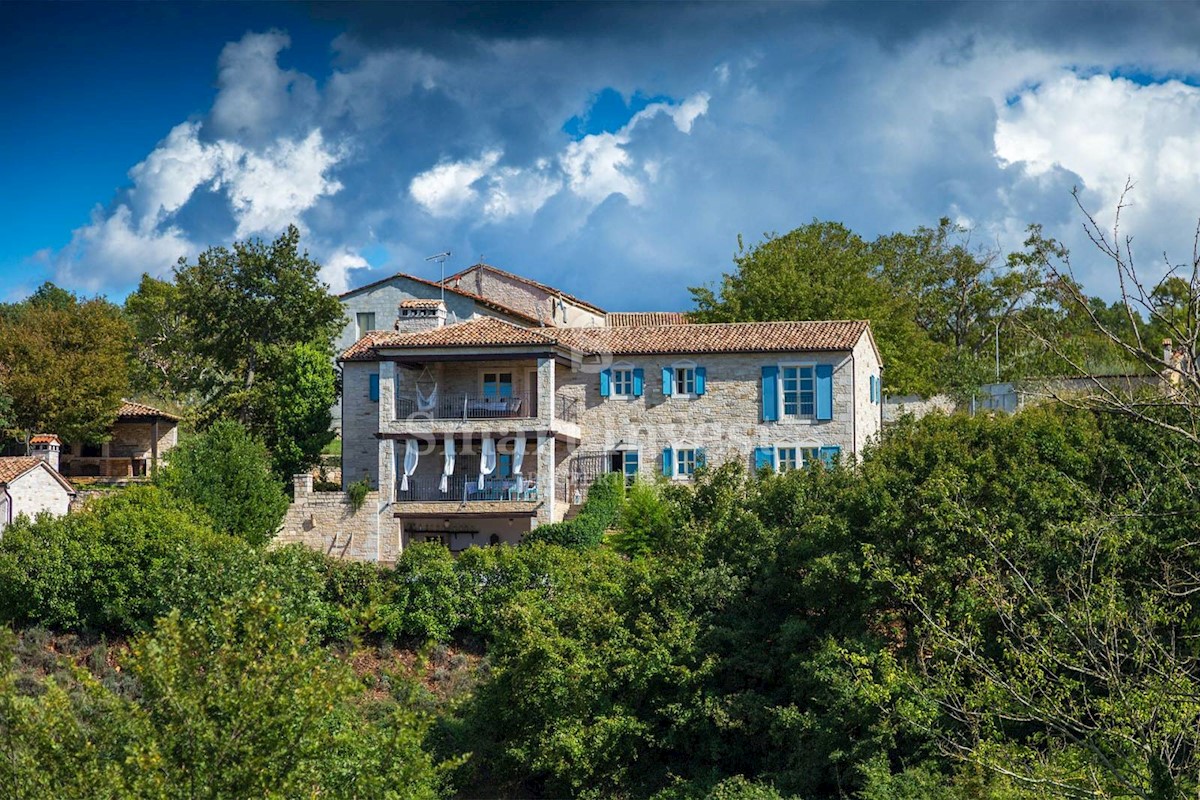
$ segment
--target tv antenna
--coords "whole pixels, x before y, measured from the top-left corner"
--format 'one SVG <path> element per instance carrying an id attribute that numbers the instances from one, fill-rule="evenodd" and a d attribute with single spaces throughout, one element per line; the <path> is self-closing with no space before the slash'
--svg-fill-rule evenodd
<path id="1" fill-rule="evenodd" d="M 440 264 L 441 270 L 441 279 L 439 284 L 441 288 L 441 300 L 444 306 L 445 296 L 445 261 L 452 255 L 451 251 L 447 251 L 427 257 L 424 261 L 436 261 Z"/>

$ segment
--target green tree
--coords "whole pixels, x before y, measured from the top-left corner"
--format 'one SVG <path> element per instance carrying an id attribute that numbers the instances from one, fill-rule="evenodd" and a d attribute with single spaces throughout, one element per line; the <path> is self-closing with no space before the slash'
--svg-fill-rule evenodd
<path id="1" fill-rule="evenodd" d="M 134 333 L 132 381 L 136 390 L 157 396 L 179 400 L 186 398 L 207 383 L 208 362 L 198 356 L 193 347 L 194 332 L 180 300 L 180 291 L 176 284 L 143 274 L 137 289 L 126 298 L 124 310 Z"/>
<path id="2" fill-rule="evenodd" d="M 276 363 L 272 360 L 269 378 L 259 380 L 249 394 L 247 405 L 252 411 L 252 428 L 262 436 L 270 454 L 274 471 L 282 479 L 308 470 L 319 461 L 322 450 L 336 436 L 331 429 L 331 407 L 336 398 L 336 377 L 327 350 L 313 344 L 301 344 L 283 352 Z"/>
<path id="3" fill-rule="evenodd" d="M 910 234 L 892 234 L 880 237 L 870 246 L 879 264 L 880 278 L 896 293 L 910 297 L 915 322 L 931 339 L 946 350 L 937 380 L 943 387 L 971 393 L 981 384 L 995 379 L 993 355 L 997 335 L 1007 335 L 1014 316 L 1040 284 L 1040 272 L 1014 261 L 1001 261 L 998 253 L 971 245 L 970 231 L 943 217 L 935 228 L 921 227 Z"/>
<path id="4" fill-rule="evenodd" d="M 299 249 L 300 231 L 293 225 L 269 245 L 258 239 L 234 243 L 232 250 L 219 246 L 202 252 L 194 265 L 181 260 L 174 272 L 179 304 L 195 335 L 192 345 L 197 356 L 210 360 L 219 374 L 219 385 L 206 387 L 219 394 L 233 388 L 252 389 L 265 366 L 296 345 L 311 343 L 328 348 L 344 323 L 341 304 L 318 279 L 320 265 Z"/>
<path id="5" fill-rule="evenodd" d="M 878 276 L 878 258 L 871 245 L 839 223 L 815 221 L 781 236 L 769 234 L 758 244 L 747 250 L 740 237 L 735 271 L 724 276 L 718 292 L 708 287 L 692 287 L 697 319 L 706 322 L 840 319 L 869 319 L 886 367 L 884 381 L 891 391 L 931 393 L 938 387 L 938 366 L 943 350 L 916 324 L 913 303 L 906 294 L 897 292 Z"/>
<path id="6" fill-rule="evenodd" d="M 132 334 L 118 307 L 102 299 L 81 300 L 51 284 L 44 285 L 27 302 L 9 306 L 0 317 L 0 365 L 4 366 L 3 384 L 12 398 L 13 426 L 26 434 L 33 432 L 54 432 L 67 441 L 107 441 L 121 400 L 129 388 L 128 356 Z"/>
<path id="7" fill-rule="evenodd" d="M 167 466 L 159 471 L 156 482 L 173 494 L 194 503 L 212 519 L 218 531 L 242 538 L 254 545 L 262 545 L 269 541 L 278 529 L 288 505 L 288 499 L 278 480 L 272 473 L 267 449 L 241 425 L 233 420 L 222 420 L 215 423 L 208 429 L 185 440 L 171 451 Z"/>

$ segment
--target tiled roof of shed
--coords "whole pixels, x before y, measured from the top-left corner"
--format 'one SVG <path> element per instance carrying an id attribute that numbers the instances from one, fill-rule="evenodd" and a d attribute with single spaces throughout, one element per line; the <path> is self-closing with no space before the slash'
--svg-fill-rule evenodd
<path id="1" fill-rule="evenodd" d="M 414 333 L 371 332 L 342 354 L 343 360 L 372 360 L 378 348 L 480 347 L 514 345 L 555 345 L 589 354 L 605 353 L 630 355 L 759 352 L 843 351 L 852 349 L 869 326 L 867 321 L 760 322 L 576 328 L 523 328 L 489 317 Z"/>
<path id="2" fill-rule="evenodd" d="M 555 338 L 542 332 L 550 329 L 538 329 L 524 328 L 493 317 L 480 317 L 469 321 L 416 332 L 374 331 L 369 333 L 353 345 L 342 354 L 342 360 L 371 360 L 374 350 L 382 348 L 419 348 L 533 345 L 554 346 L 557 342 Z"/>
<path id="3" fill-rule="evenodd" d="M 30 442 L 32 444 L 51 444 L 56 443 L 61 444 L 60 438 L 54 434 L 36 434 L 31 437 Z"/>
<path id="4" fill-rule="evenodd" d="M 642 326 L 686 324 L 690 322 L 685 312 L 611 312 L 606 315 L 605 325 L 609 327 Z"/>
<path id="5" fill-rule="evenodd" d="M 6 485 L 15 480 L 30 470 L 42 463 L 42 459 L 34 456 L 19 456 L 17 457 L 0 457 L 0 485 Z"/>
<path id="6" fill-rule="evenodd" d="M 118 410 L 118 418 L 131 419 L 146 419 L 156 417 L 177 421 L 181 420 L 179 416 L 161 410 L 150 406 L 125 400 L 123 400 L 121 405 Z"/>

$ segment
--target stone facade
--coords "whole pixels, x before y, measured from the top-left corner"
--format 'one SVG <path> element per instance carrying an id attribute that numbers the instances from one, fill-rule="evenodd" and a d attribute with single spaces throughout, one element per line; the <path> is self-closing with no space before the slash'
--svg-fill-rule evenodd
<path id="1" fill-rule="evenodd" d="M 783 446 L 809 447 L 838 446 L 845 457 L 855 457 L 879 430 L 881 405 L 870 400 L 869 375 L 879 375 L 879 361 L 865 336 L 851 353 L 710 354 L 674 358 L 665 356 L 623 358 L 569 369 L 560 368 L 559 393 L 579 401 L 581 441 L 571 452 L 602 452 L 637 449 L 640 474 L 649 477 L 662 474 L 662 449 L 703 448 L 709 465 L 738 461 L 752 468 L 755 448 Z M 798 419 L 763 422 L 761 377 L 763 366 L 780 364 L 833 365 L 833 403 L 831 420 Z M 707 386 L 703 396 L 666 396 L 663 391 L 662 367 L 677 365 L 703 366 L 706 370 Z M 599 371 L 604 368 L 642 368 L 644 376 L 643 396 L 624 399 L 600 396 Z"/>
<path id="2" fill-rule="evenodd" d="M 69 510 L 73 494 L 53 473 L 49 465 L 41 465 L 25 472 L 5 485 L 0 485 L 0 531 L 12 520 L 23 514 L 33 517 L 42 512 L 46 512 L 56 516 L 65 515 Z"/>
<path id="3" fill-rule="evenodd" d="M 154 424 L 150 422 L 119 420 L 112 426 L 112 438 L 107 442 L 97 445 L 86 445 L 80 442 L 73 443 L 63 448 L 60 457 L 63 474 L 69 476 L 93 476 L 113 478 L 148 477 L 153 471 L 152 457 L 155 450 L 153 443 Z M 178 431 L 176 422 L 161 419 L 158 424 L 157 454 L 160 459 L 178 444 Z"/>
<path id="4" fill-rule="evenodd" d="M 313 492 L 312 476 L 299 474 L 294 480 L 294 500 L 288 509 L 279 532 L 273 541 L 272 546 L 300 543 L 336 558 L 360 561 L 394 563 L 400 552 L 399 530 L 389 508 L 384 508 L 377 491 L 368 493 L 358 512 L 352 510 L 348 492 Z"/>
<path id="5" fill-rule="evenodd" d="M 606 325 L 604 312 L 556 290 L 482 264 L 478 264 L 454 276 L 446 283 L 486 297 L 539 320 L 544 324 L 551 326 L 593 327 Z"/>
<path id="6" fill-rule="evenodd" d="M 338 353 L 343 352 L 369 331 L 361 329 L 360 315 L 372 315 L 376 330 L 393 330 L 398 324 L 411 329 L 407 320 L 400 319 L 400 303 L 412 300 L 440 300 L 444 297 L 445 309 L 441 317 L 442 324 L 452 324 L 469 320 L 481 316 L 491 316 L 527 326 L 532 322 L 520 316 L 506 314 L 498 309 L 477 302 L 469 296 L 452 290 L 443 291 L 438 285 L 401 274 L 345 293 L 340 296 L 346 318 L 344 327 L 335 344 Z M 343 422 L 340 398 L 331 411 L 334 427 L 340 431 Z M 415 327 L 437 323 L 420 320 Z"/>

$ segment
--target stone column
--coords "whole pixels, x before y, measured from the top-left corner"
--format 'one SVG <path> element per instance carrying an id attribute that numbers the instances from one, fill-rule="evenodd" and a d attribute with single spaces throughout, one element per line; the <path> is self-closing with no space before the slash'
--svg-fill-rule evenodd
<path id="1" fill-rule="evenodd" d="M 555 404 L 555 360 L 552 356 L 547 358 L 539 358 L 537 369 L 537 388 L 538 392 L 537 403 L 539 425 L 549 429 L 557 412 Z"/>
<path id="2" fill-rule="evenodd" d="M 396 414 L 397 371 L 395 361 L 380 361 L 379 366 L 379 431 L 385 430 L 387 424 L 395 420 Z"/>
<path id="3" fill-rule="evenodd" d="M 555 466 L 555 440 L 553 436 L 540 433 L 537 438 L 537 477 L 539 494 L 542 499 L 537 518 L 538 524 L 549 524 L 555 520 L 556 500 L 555 489 L 556 485 Z"/>

